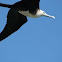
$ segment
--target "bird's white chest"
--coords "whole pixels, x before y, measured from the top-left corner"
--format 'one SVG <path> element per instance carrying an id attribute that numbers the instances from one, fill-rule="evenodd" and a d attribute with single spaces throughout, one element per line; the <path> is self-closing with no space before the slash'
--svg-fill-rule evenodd
<path id="1" fill-rule="evenodd" d="M 27 16 L 29 17 L 36 18 L 40 16 L 36 14 L 34 15 L 32 14 L 28 11 L 18 11 L 19 13 L 25 16 Z"/>

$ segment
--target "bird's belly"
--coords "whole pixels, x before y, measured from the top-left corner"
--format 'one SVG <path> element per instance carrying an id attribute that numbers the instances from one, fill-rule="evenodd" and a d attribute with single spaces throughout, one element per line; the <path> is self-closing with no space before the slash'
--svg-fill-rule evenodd
<path id="1" fill-rule="evenodd" d="M 31 17 L 34 18 L 40 17 L 35 14 L 35 15 L 32 14 L 28 11 L 18 11 L 19 13 L 25 16 Z"/>

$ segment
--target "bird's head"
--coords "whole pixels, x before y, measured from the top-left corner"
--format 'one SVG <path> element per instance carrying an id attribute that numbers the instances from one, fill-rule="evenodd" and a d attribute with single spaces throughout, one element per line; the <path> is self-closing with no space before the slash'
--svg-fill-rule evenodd
<path id="1" fill-rule="evenodd" d="M 55 19 L 55 17 L 50 15 L 49 15 L 42 10 L 38 10 L 37 13 L 38 16 L 43 16 L 50 17 Z"/>

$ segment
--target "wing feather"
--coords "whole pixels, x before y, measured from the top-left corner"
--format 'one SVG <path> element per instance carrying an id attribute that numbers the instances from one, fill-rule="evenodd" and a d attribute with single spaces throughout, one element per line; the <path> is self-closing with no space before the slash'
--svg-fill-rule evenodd
<path id="1" fill-rule="evenodd" d="M 27 3 L 25 4 L 32 8 L 39 8 L 39 4 L 40 0 L 22 0 L 23 3 L 24 1 L 24 4 Z"/>
<path id="2" fill-rule="evenodd" d="M 1 33 L 0 34 L 0 41 L 4 39 L 19 29 L 23 24 L 27 22 L 27 18 L 24 16 L 18 13 L 19 12 L 15 9 L 10 9 L 10 10 L 7 17 L 7 23 L 5 27 Z"/>

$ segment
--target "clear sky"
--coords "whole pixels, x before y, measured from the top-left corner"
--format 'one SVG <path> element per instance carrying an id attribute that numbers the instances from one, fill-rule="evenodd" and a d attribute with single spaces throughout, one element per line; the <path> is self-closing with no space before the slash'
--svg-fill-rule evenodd
<path id="1" fill-rule="evenodd" d="M 28 22 L 21 27 L 18 31 L 14 33 L 10 36 L 1 42 L 0 43 L 0 62 L 62 62 L 62 0 L 41 0 L 40 3 L 40 9 L 44 10 L 45 12 L 51 15 L 53 15 L 57 18 L 55 20 L 51 18 L 45 17 L 35 18 L 37 19 L 33 18 L 29 18 L 28 16 Z M 6 23 L 7 17 L 6 19 L 7 15 L 7 14 L 9 10 L 8 8 L 0 7 L 0 32 L 2 31 Z M 14 4 L 16 2 L 20 0 L 0 0 L 0 3 L 10 4 Z"/>

